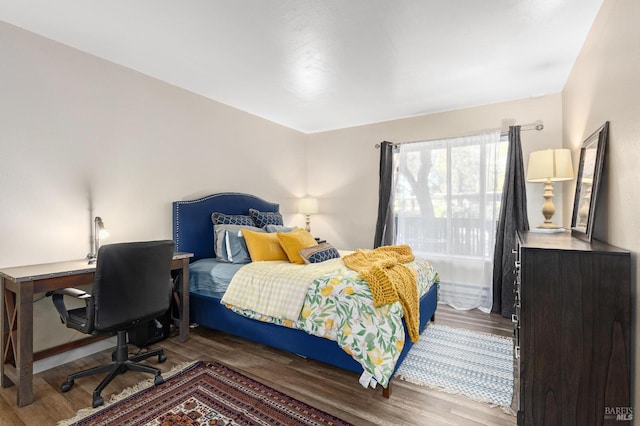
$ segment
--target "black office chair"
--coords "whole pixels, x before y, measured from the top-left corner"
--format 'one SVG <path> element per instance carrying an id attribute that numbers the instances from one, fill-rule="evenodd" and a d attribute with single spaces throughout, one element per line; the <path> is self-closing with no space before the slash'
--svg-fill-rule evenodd
<path id="1" fill-rule="evenodd" d="M 94 335 L 117 332 L 117 346 L 112 354 L 112 363 L 69 375 L 66 381 L 60 388 L 63 393 L 69 391 L 77 378 L 109 372 L 93 393 L 93 408 L 103 404 L 102 391 L 116 376 L 130 370 L 154 374 L 154 384 L 158 385 L 164 382 L 159 369 L 137 363 L 142 360 L 157 355 L 159 364 L 167 360 L 162 349 L 155 350 L 129 357 L 127 341 L 127 330 L 133 326 L 155 318 L 169 310 L 171 284 L 170 280 L 171 266 L 174 249 L 173 240 L 162 241 L 138 242 L 104 245 L 99 249 L 93 286 L 90 294 L 76 288 L 66 288 L 50 292 L 54 304 L 60 315 L 62 322 L 68 327 L 84 333 Z M 64 301 L 64 296 L 69 296 L 85 301 L 85 307 L 67 310 Z"/>

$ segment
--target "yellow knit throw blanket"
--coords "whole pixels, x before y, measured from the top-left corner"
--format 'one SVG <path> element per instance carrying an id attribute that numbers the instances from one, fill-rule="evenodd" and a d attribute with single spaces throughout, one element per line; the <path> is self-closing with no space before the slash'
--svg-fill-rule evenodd
<path id="1" fill-rule="evenodd" d="M 407 245 L 397 245 L 395 246 L 385 246 L 372 250 L 359 250 L 342 258 L 344 262 L 350 269 L 355 270 L 369 284 L 373 297 L 375 307 L 395 302 L 399 300 L 402 306 L 411 341 L 416 342 L 419 338 L 419 307 L 416 274 L 413 270 L 402 264 L 415 260 L 411 248 Z"/>

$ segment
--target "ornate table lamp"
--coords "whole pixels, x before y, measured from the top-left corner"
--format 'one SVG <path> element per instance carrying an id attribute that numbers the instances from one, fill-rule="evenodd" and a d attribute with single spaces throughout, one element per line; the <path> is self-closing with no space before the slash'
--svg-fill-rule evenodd
<path id="1" fill-rule="evenodd" d="M 571 180 L 574 178 L 571 158 L 571 151 L 568 149 L 547 149 L 540 151 L 532 152 L 529 157 L 527 172 L 527 180 L 530 182 L 544 182 L 544 203 L 542 209 L 542 213 L 545 218 L 545 222 L 537 226 L 538 228 L 551 229 L 557 229 L 561 227 L 554 224 L 551 219 L 556 210 L 553 201 L 553 182 Z"/>
<path id="2" fill-rule="evenodd" d="M 308 197 L 303 198 L 299 200 L 298 208 L 298 212 L 306 215 L 306 224 L 305 229 L 310 233 L 310 214 L 318 214 L 318 201 L 316 198 L 312 198 L 307 196 Z"/>

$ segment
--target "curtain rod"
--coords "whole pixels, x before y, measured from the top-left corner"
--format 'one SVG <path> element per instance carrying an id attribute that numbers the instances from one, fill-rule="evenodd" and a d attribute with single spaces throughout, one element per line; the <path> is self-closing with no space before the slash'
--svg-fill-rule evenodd
<path id="1" fill-rule="evenodd" d="M 399 142 L 392 145 L 397 148 L 399 145 L 416 143 L 433 141 L 434 140 L 442 140 L 451 139 L 478 134 L 481 132 L 472 133 L 465 135 L 450 137 L 434 139 Z M 536 130 L 540 131 L 544 129 L 544 125 L 542 120 L 538 120 L 538 121 L 520 126 L 522 131 Z M 482 132 L 489 132 L 498 130 L 502 130 L 502 126 L 501 128 L 496 128 L 483 131 Z M 500 136 L 504 136 L 508 135 L 508 131 L 502 131 Z M 379 144 L 375 144 L 375 148 L 380 148 L 381 145 Z"/>

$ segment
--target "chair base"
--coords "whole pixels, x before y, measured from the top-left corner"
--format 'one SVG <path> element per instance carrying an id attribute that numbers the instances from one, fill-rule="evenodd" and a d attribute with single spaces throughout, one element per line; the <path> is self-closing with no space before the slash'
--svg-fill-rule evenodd
<path id="1" fill-rule="evenodd" d="M 63 392 L 68 392 L 74 384 L 74 380 L 80 378 L 105 373 L 109 373 L 100 383 L 93 392 L 93 398 L 92 407 L 96 408 L 104 403 L 101 393 L 108 384 L 117 376 L 124 373 L 128 370 L 149 373 L 154 375 L 154 385 L 158 385 L 164 383 L 160 370 L 154 367 L 144 365 L 137 363 L 153 356 L 158 356 L 158 362 L 163 363 L 166 359 L 163 349 L 158 349 L 150 351 L 130 357 L 128 356 L 127 334 L 125 330 L 121 330 L 117 332 L 117 344 L 116 348 L 112 354 L 112 361 L 108 364 L 88 369 L 69 375 L 59 389 Z"/>

